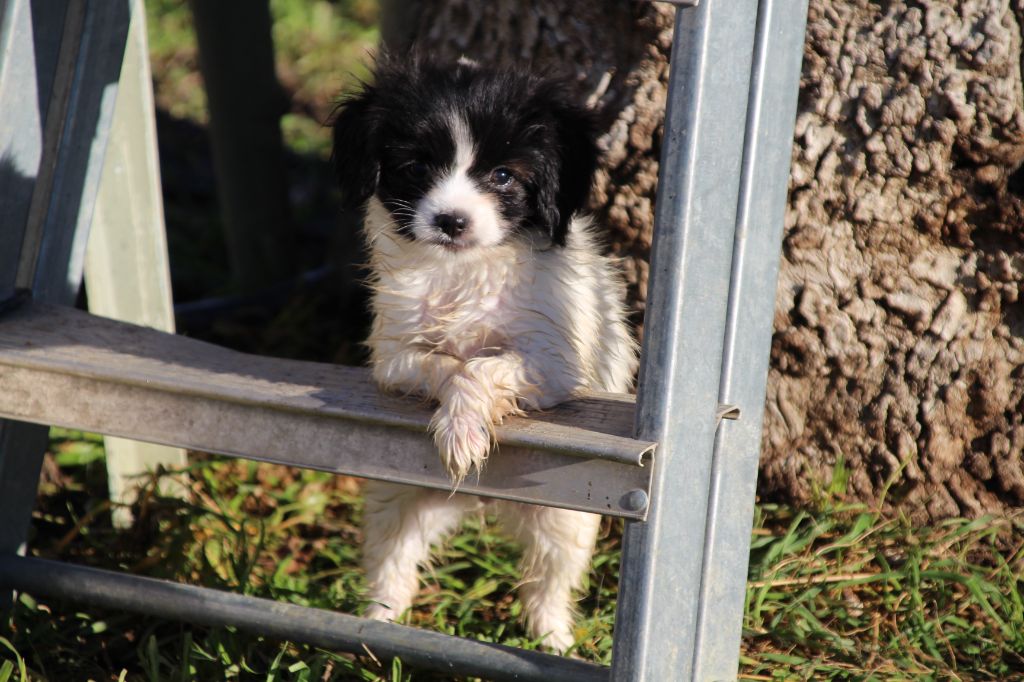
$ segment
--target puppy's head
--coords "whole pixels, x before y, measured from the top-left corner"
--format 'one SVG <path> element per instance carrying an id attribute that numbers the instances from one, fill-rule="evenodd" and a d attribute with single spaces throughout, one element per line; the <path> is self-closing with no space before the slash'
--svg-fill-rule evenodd
<path id="1" fill-rule="evenodd" d="M 589 111 L 574 103 L 565 84 L 509 69 L 489 70 L 463 60 L 448 67 L 418 60 L 397 60 L 385 57 L 378 62 L 374 84 L 342 102 L 334 121 L 334 158 L 346 204 L 358 207 L 375 195 L 392 216 L 391 227 L 402 237 L 455 250 L 498 245 L 516 237 L 540 233 L 557 245 L 564 245 L 571 215 L 582 207 L 588 193 L 597 158 L 594 121 Z"/>

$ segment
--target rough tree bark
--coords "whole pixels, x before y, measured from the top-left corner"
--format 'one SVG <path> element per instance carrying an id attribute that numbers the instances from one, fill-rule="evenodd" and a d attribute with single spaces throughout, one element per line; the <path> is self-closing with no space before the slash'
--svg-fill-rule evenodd
<path id="1" fill-rule="evenodd" d="M 804 502 L 829 485 L 840 459 L 849 473 L 847 494 L 854 499 L 884 502 L 921 520 L 1004 511 L 1024 503 L 1024 380 L 1024 303 L 1017 301 L 1024 276 L 1024 174 L 1017 170 L 1024 156 L 1024 116 L 1021 80 L 1021 34 L 1024 0 L 913 1 L 811 0 L 769 385 L 761 483 L 761 492 Z M 578 78 L 582 92 L 598 104 L 608 132 L 591 208 L 609 227 L 610 250 L 623 257 L 636 312 L 643 310 L 672 17 L 666 6 L 605 0 L 599 2 L 447 0 L 402 7 L 400 20 L 385 23 L 386 38 L 398 50 L 413 40 L 441 56 L 558 66 Z"/>
<path id="2" fill-rule="evenodd" d="M 1021 68 L 1021 4 L 994 0 L 872 2 L 812 0 L 782 270 L 778 292 L 761 489 L 806 499 L 817 482 L 827 482 L 836 461 L 843 456 L 850 471 L 849 495 L 872 501 L 891 480 L 887 501 L 922 520 L 961 514 L 974 516 L 1024 504 L 1022 381 L 1024 310 L 1017 298 L 1024 273 L 1020 163 L 1024 156 Z"/>

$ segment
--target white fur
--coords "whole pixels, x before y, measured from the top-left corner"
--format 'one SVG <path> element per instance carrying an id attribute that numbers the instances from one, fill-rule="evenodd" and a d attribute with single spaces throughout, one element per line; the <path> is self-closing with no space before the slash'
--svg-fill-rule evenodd
<path id="1" fill-rule="evenodd" d="M 456 250 L 396 235 L 392 218 L 375 197 L 367 205 L 366 230 L 371 252 L 374 322 L 369 340 L 374 377 L 383 388 L 438 400 L 431 429 L 441 457 L 456 485 L 475 468 L 482 467 L 492 444 L 493 426 L 509 414 L 556 405 L 583 389 L 628 392 L 636 366 L 636 346 L 625 323 L 623 283 L 608 260 L 598 253 L 587 220 L 575 219 L 564 248 L 535 244 L 519 237 L 485 247 Z M 454 530 L 465 513 L 482 505 L 476 498 L 376 482 L 367 485 L 364 558 L 373 602 L 367 616 L 394 620 L 410 607 L 418 587 L 417 568 L 429 560 L 430 548 Z M 588 569 L 600 520 L 598 515 L 508 502 L 493 504 L 503 527 L 524 545 L 522 599 L 529 633 L 562 652 L 573 644 L 573 591 L 580 587 Z"/>

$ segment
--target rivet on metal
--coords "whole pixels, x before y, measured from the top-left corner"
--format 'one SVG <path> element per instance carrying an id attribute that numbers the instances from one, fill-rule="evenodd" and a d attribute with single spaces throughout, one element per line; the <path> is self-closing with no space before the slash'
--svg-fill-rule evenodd
<path id="1" fill-rule="evenodd" d="M 641 511 L 648 506 L 648 496 L 645 491 L 639 489 L 635 489 L 624 495 L 620 505 L 626 510 L 636 512 Z"/>

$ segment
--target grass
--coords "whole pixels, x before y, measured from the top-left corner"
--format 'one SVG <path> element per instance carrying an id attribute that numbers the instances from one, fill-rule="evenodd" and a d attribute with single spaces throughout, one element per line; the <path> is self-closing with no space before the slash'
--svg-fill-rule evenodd
<path id="1" fill-rule="evenodd" d="M 901 519 L 883 519 L 867 510 L 825 503 L 816 511 L 798 511 L 780 505 L 759 504 L 753 532 L 741 662 L 741 680 L 1024 680 L 1024 604 L 1020 595 L 1024 557 L 1024 526 L 1019 519 L 959 519 L 918 529 Z M 32 553 L 42 556 L 346 612 L 358 612 L 366 605 L 358 562 L 360 498 L 356 479 L 198 454 L 187 472 L 190 492 L 187 500 L 159 497 L 154 478 L 134 506 L 135 525 L 121 532 L 111 528 L 101 440 L 93 435 L 55 430 L 33 525 Z M 12 634 L 0 643 L 0 680 L 398 680 L 447 679 L 408 669 L 399 662 L 359 659 L 289 642 L 274 641 L 228 629 L 197 627 L 21 595 L 11 616 Z M 474 519 L 440 551 L 435 567 L 423 576 L 421 594 L 409 619 L 413 625 L 471 638 L 533 648 L 519 621 L 521 607 L 515 596 L 517 552 L 483 519 Z M 617 588 L 621 524 L 607 521 L 602 534 L 577 632 L 581 657 L 608 664 Z"/>
<path id="2" fill-rule="evenodd" d="M 957 519 L 917 529 L 902 518 L 884 520 L 874 514 L 840 507 L 813 513 L 762 506 L 753 539 L 746 606 L 744 667 L 753 679 L 924 680 L 1021 679 L 1024 674 L 1024 610 L 1021 598 L 1024 534 L 1020 519 Z"/>

